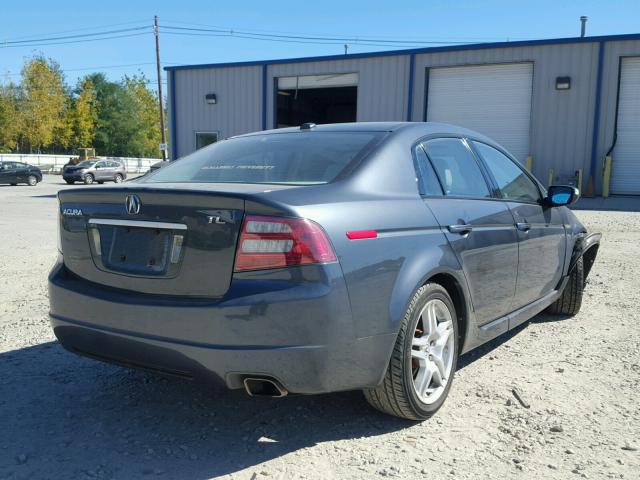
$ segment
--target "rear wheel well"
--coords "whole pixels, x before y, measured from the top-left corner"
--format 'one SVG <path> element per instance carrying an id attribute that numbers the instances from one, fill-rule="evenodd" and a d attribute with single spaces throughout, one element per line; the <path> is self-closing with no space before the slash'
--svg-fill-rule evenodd
<path id="1" fill-rule="evenodd" d="M 462 351 L 467 332 L 467 315 L 465 298 L 461 287 L 456 279 L 450 275 L 446 274 L 438 274 L 428 279 L 427 283 L 436 283 L 442 286 L 447 292 L 451 298 L 455 307 L 458 325 L 459 345 L 459 352 Z"/>
<path id="2" fill-rule="evenodd" d="M 584 274 L 585 282 L 593 265 L 599 248 L 599 244 L 595 244 L 590 248 L 583 253 L 584 265 Z"/>

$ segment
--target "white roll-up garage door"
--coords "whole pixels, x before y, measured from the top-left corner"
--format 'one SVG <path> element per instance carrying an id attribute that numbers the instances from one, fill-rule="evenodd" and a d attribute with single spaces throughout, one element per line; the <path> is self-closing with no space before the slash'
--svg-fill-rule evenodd
<path id="1" fill-rule="evenodd" d="M 522 162 L 530 153 L 530 127 L 533 69 L 533 63 L 518 63 L 514 64 L 496 64 L 477 66 L 469 66 L 429 68 L 427 110 L 427 121 L 442 122 L 462 126 L 479 132 L 492 138 L 501 144 Z"/>
<path id="2" fill-rule="evenodd" d="M 615 148 L 612 153 L 613 157 L 611 183 L 610 189 L 613 194 L 640 194 L 640 56 L 632 58 L 623 58 L 621 62 L 620 94 L 618 111 L 617 140 Z"/>

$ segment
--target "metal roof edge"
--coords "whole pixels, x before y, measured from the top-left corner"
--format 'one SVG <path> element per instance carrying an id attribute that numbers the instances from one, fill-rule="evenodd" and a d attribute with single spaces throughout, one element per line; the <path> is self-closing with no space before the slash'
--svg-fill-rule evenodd
<path id="1" fill-rule="evenodd" d="M 584 37 L 570 37 L 562 38 L 482 43 L 408 49 L 333 55 L 304 57 L 267 60 L 232 62 L 187 65 L 167 66 L 163 70 L 171 71 L 197 69 L 260 66 L 276 64 L 305 63 L 309 62 L 371 58 L 401 55 L 419 54 L 456 51 L 490 49 L 562 44 L 579 43 L 594 43 L 616 41 L 640 40 L 640 33 Z"/>

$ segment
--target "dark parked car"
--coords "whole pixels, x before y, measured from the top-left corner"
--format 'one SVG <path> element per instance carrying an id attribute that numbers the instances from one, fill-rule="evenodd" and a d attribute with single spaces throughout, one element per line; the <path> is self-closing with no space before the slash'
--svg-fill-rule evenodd
<path id="1" fill-rule="evenodd" d="M 5 184 L 16 185 L 20 183 L 24 183 L 30 186 L 34 186 L 38 183 L 42 181 L 42 172 L 38 167 L 20 162 L 8 161 L 2 161 L 0 164 L 0 184 Z"/>
<path id="2" fill-rule="evenodd" d="M 362 123 L 291 128 L 250 134 L 215 143 L 128 185 L 110 188 L 65 190 L 59 193 L 61 244 L 59 259 L 49 277 L 51 321 L 57 338 L 68 350 L 98 359 L 189 378 L 222 380 L 230 388 L 245 388 L 250 395 L 310 394 L 362 388 L 368 401 L 378 410 L 409 419 L 427 419 L 442 405 L 451 386 L 458 356 L 518 326 L 543 310 L 568 316 L 579 312 L 584 284 L 596 257 L 601 235 L 588 233 L 568 207 L 579 195 L 571 185 L 545 188 L 499 145 L 480 134 L 448 125 L 425 123 Z"/>
<path id="3" fill-rule="evenodd" d="M 68 184 L 72 184 L 77 181 L 81 181 L 87 184 L 92 184 L 95 182 L 101 184 L 107 181 L 111 181 L 117 183 L 123 182 L 127 176 L 126 168 L 123 163 L 115 160 L 85 160 L 75 165 L 66 165 L 63 169 L 63 178 Z"/>

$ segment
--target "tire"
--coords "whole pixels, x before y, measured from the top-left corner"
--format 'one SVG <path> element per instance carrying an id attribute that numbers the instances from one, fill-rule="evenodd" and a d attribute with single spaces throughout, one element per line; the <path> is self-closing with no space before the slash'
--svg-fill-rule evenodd
<path id="1" fill-rule="evenodd" d="M 116 174 L 114 178 L 114 182 L 117 183 L 122 183 L 123 179 L 123 176 L 120 174 Z"/>
<path id="2" fill-rule="evenodd" d="M 83 178 L 83 180 L 84 184 L 89 185 L 94 183 L 94 179 L 93 175 L 89 174 L 86 174 Z"/>
<path id="3" fill-rule="evenodd" d="M 569 277 L 568 282 L 563 291 L 559 299 L 548 307 L 547 312 L 551 314 L 574 316 L 580 311 L 585 283 L 584 272 L 584 260 L 581 256 L 576 263 Z"/>
<path id="4" fill-rule="evenodd" d="M 27 184 L 30 186 L 36 186 L 38 182 L 38 178 L 33 175 L 29 175 L 27 179 Z"/>
<path id="5" fill-rule="evenodd" d="M 65 180 L 66 183 L 70 185 L 74 184 L 75 182 L 72 180 Z"/>
<path id="6" fill-rule="evenodd" d="M 418 290 L 411 301 L 403 319 L 383 381 L 380 385 L 363 391 L 365 397 L 371 406 L 389 415 L 412 420 L 424 420 L 434 415 L 444 402 L 450 390 L 456 368 L 459 348 L 457 318 L 454 305 L 447 291 L 440 284 L 428 283 Z M 427 319 L 432 305 L 435 313 L 438 336 L 433 340 L 429 340 L 433 329 L 428 327 Z M 443 369 L 430 359 L 437 357 L 436 351 L 440 352 Z M 420 379 L 424 379 L 424 395 L 418 394 Z M 438 377 L 446 379 L 437 386 Z M 427 393 L 431 385 L 435 386 L 431 393 Z M 438 373 L 444 371 L 445 375 Z"/>

